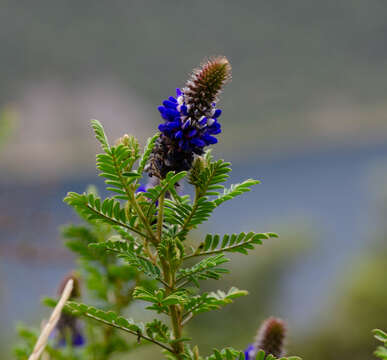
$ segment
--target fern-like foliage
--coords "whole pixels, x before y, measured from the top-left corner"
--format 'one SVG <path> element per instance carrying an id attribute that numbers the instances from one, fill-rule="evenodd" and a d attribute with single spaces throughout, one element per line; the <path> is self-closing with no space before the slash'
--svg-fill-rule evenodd
<path id="1" fill-rule="evenodd" d="M 213 350 L 213 354 L 207 357 L 206 356 L 206 360 L 244 360 L 245 358 L 243 352 L 236 350 L 232 348 L 228 347 L 219 351 L 220 350 L 215 349 Z"/>
<path id="2" fill-rule="evenodd" d="M 213 235 L 211 234 L 207 234 L 204 241 L 202 242 L 194 252 L 184 258 L 187 259 L 196 256 L 202 256 L 225 252 L 238 252 L 247 255 L 249 250 L 253 250 L 255 245 L 261 245 L 263 240 L 272 238 L 276 238 L 279 236 L 274 233 L 257 233 L 253 232 L 245 233 L 244 232 L 237 234 L 225 234 L 222 238 L 217 234 Z"/>
<path id="3" fill-rule="evenodd" d="M 220 265 L 225 263 L 229 261 L 224 255 L 225 254 L 221 253 L 204 259 L 189 268 L 183 268 L 178 271 L 176 282 L 184 281 L 185 282 L 179 286 L 184 286 L 191 282 L 193 282 L 198 288 L 199 286 L 198 280 L 214 279 L 218 280 L 221 276 L 221 275 L 229 272 L 227 269 L 219 267 Z"/>
<path id="4" fill-rule="evenodd" d="M 140 157 L 139 152 L 139 147 L 137 141 L 132 137 L 127 136 L 121 139 L 121 142 L 114 146 L 110 146 L 109 144 L 102 125 L 97 120 L 93 120 L 92 125 L 97 139 L 105 153 L 97 155 L 97 168 L 101 171 L 100 176 L 105 177 L 105 183 L 108 185 L 107 190 L 120 194 L 115 197 L 126 200 L 128 200 L 128 196 L 130 196 L 129 185 L 136 181 L 141 175 L 136 172 L 131 171 L 134 164 Z"/>
<path id="5" fill-rule="evenodd" d="M 144 169 L 148 161 L 156 141 L 159 136 L 159 133 L 156 133 L 154 136 L 148 139 L 144 149 L 144 151 L 139 162 L 139 166 L 137 172 L 142 175 L 144 171 Z"/>
<path id="6" fill-rule="evenodd" d="M 131 266 L 142 272 L 146 275 L 153 279 L 160 279 L 161 272 L 159 267 L 151 262 L 151 261 L 144 257 L 142 250 L 142 246 L 137 246 L 133 243 L 128 244 L 127 242 L 119 241 L 107 241 L 100 243 L 94 243 L 90 245 L 91 248 L 101 250 L 106 250 L 115 253 L 117 257 L 122 259 L 126 262 Z"/>
<path id="7" fill-rule="evenodd" d="M 86 218 L 90 221 L 100 221 L 111 225 L 115 225 L 129 230 L 139 235 L 146 236 L 135 224 L 137 219 L 136 215 L 132 215 L 128 219 L 125 208 L 122 208 L 121 203 L 117 200 L 113 198 L 108 198 L 104 200 L 93 194 L 80 194 L 73 192 L 67 194 L 64 200 L 66 203 L 73 207 Z"/>
<path id="8" fill-rule="evenodd" d="M 189 301 L 184 304 L 184 308 L 185 312 L 184 316 L 186 322 L 195 315 L 201 313 L 219 309 L 224 306 L 232 303 L 234 299 L 242 296 L 246 296 L 248 292 L 244 290 L 240 290 L 235 287 L 232 287 L 226 292 L 219 290 L 215 292 L 205 293 L 195 296 L 190 297 Z"/>
<path id="9" fill-rule="evenodd" d="M 260 181 L 258 180 L 249 179 L 239 184 L 234 184 L 229 187 L 231 188 L 225 188 L 222 194 L 219 194 L 217 198 L 214 201 L 216 206 L 218 206 L 224 202 L 232 199 L 244 193 L 251 191 L 251 187 L 255 185 L 260 183 Z"/>
<path id="10" fill-rule="evenodd" d="M 155 324 L 154 321 L 146 325 L 133 321 L 133 319 L 128 319 L 118 315 L 113 311 L 104 311 L 100 309 L 80 303 L 72 302 L 70 301 L 66 303 L 65 310 L 75 316 L 83 316 L 113 327 L 121 330 L 136 336 L 139 340 L 143 339 L 155 343 L 168 351 L 172 351 L 170 347 L 159 340 L 161 334 L 170 334 L 170 331 L 160 324 Z M 163 341 L 168 340 L 172 341 L 173 339 L 164 338 Z"/>
<path id="11" fill-rule="evenodd" d="M 172 225 L 178 225 L 180 229 L 177 235 L 181 240 L 185 239 L 189 231 L 208 220 L 215 208 L 224 202 L 244 193 L 249 191 L 252 186 L 259 183 L 259 181 L 250 179 L 240 184 L 233 185 L 227 190 L 223 184 L 229 177 L 229 173 L 231 170 L 230 163 L 220 160 L 214 160 L 210 152 L 207 152 L 204 157 L 196 160 L 189 174 L 189 181 L 195 188 L 195 198 L 192 204 L 188 199 L 177 196 L 174 197 L 173 201 L 167 201 L 165 214 L 166 218 L 166 222 Z"/>
<path id="12" fill-rule="evenodd" d="M 212 212 L 215 208 L 215 204 L 207 199 L 206 197 L 199 197 L 193 205 L 187 201 L 187 198 L 183 199 L 179 199 L 175 202 L 166 200 L 165 215 L 165 220 L 167 224 L 174 225 L 179 225 L 179 230 L 176 235 L 182 240 L 185 240 L 189 230 L 195 228 L 199 225 L 208 220 Z"/>

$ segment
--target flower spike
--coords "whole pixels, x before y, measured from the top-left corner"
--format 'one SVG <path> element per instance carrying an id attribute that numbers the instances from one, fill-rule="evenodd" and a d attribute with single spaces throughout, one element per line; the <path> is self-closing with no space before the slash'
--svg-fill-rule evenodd
<path id="1" fill-rule="evenodd" d="M 221 133 L 221 125 L 218 121 L 222 111 L 216 108 L 216 102 L 221 89 L 231 77 L 231 66 L 225 57 L 217 57 L 209 60 L 193 72 L 184 89 L 176 89 L 176 97 L 170 97 L 163 101 L 163 105 L 158 107 L 160 114 L 164 121 L 158 128 L 160 133 L 146 168 L 148 175 L 163 179 L 169 171 L 182 171 L 191 169 L 195 155 L 201 155 L 205 152 L 202 148 L 219 142 L 215 136 Z"/>

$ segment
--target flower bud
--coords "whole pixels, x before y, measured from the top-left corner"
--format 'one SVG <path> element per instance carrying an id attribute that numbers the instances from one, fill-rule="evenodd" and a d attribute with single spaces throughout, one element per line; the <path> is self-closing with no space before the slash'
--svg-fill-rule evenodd
<path id="1" fill-rule="evenodd" d="M 124 134 L 126 135 L 124 135 L 118 139 L 117 139 L 115 144 L 116 146 L 120 145 L 124 145 L 125 146 L 129 149 L 130 153 L 130 157 L 135 161 L 139 156 L 140 149 L 139 144 L 137 139 L 132 135 Z"/>
<path id="2" fill-rule="evenodd" d="M 201 156 L 198 156 L 194 161 L 190 170 L 188 180 L 190 184 L 194 185 L 199 183 L 200 181 L 200 177 L 204 170 L 207 164 L 205 158 Z"/>

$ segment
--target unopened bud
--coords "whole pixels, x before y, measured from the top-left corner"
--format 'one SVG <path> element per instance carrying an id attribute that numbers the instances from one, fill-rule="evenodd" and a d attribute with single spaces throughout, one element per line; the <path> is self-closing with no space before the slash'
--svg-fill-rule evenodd
<path id="1" fill-rule="evenodd" d="M 196 157 L 192 165 L 192 167 L 190 171 L 188 181 L 193 185 L 197 185 L 200 181 L 200 176 L 203 172 L 206 166 L 206 161 L 204 157 L 200 156 L 199 156 L 197 157 Z"/>

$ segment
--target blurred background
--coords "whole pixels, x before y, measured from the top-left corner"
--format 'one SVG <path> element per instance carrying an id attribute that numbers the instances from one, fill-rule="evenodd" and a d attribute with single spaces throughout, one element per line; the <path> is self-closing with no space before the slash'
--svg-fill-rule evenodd
<path id="1" fill-rule="evenodd" d="M 95 172 L 95 153 L 99 151 L 88 122 L 93 117 L 101 121 L 112 140 L 125 133 L 135 134 L 142 142 L 155 131 L 160 120 L 157 106 L 178 87 L 183 85 L 190 71 L 207 56 L 221 54 L 228 57 L 233 67 L 233 81 L 227 86 L 221 99 L 223 133 L 214 150 L 215 156 L 233 161 L 232 183 L 251 176 L 263 182 L 252 192 L 216 210 L 213 221 L 200 228 L 202 232 L 215 230 L 223 232 L 250 230 L 280 232 L 281 238 L 266 243 L 249 257 L 235 256 L 231 274 L 221 282 L 206 282 L 206 288 L 225 288 L 232 284 L 250 290 L 250 295 L 222 311 L 203 316 L 192 322 L 191 331 L 204 351 L 227 345 L 243 348 L 252 340 L 261 321 L 271 315 L 284 317 L 289 323 L 289 350 L 308 359 L 369 359 L 375 344 L 370 333 L 374 327 L 387 329 L 387 234 L 386 230 L 387 202 L 387 3 L 383 1 L 336 0 L 264 1 L 96 1 L 0 0 L 0 307 L 0 359 L 10 359 L 11 346 L 16 340 L 14 325 L 19 321 L 35 325 L 49 312 L 39 303 L 42 295 L 54 296 L 59 281 L 74 265 L 73 259 L 63 247 L 58 229 L 60 225 L 78 220 L 62 200 L 68 190 L 83 191 L 88 184 L 102 185 Z M 148 348 L 138 358 L 151 355 Z"/>

